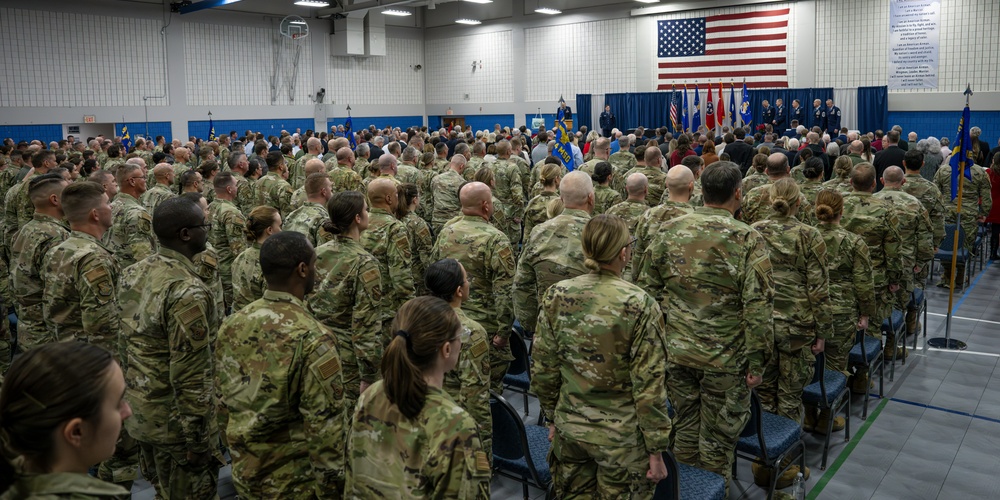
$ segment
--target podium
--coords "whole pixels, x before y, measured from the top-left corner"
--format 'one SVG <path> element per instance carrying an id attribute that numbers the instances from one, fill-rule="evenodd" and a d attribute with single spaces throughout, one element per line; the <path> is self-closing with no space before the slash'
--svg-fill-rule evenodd
<path id="1" fill-rule="evenodd" d="M 573 119 L 566 119 L 564 120 L 567 131 L 571 132 L 574 131 L 574 123 Z"/>

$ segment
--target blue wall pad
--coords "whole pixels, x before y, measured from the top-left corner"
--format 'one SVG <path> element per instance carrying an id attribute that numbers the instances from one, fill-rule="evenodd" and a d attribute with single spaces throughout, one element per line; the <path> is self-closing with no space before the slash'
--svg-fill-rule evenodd
<path id="1" fill-rule="evenodd" d="M 352 117 L 352 123 L 355 130 L 367 129 L 370 125 L 374 125 L 379 129 L 387 127 L 398 127 L 404 131 L 409 127 L 421 127 L 423 124 L 423 116 L 378 116 L 376 117 Z M 329 119 L 326 132 L 329 132 L 331 126 L 336 126 L 343 125 L 348 117 L 344 116 Z"/>
<path id="2" fill-rule="evenodd" d="M 14 125 L 0 126 L 0 139 L 5 138 L 12 138 L 15 142 L 38 140 L 43 141 L 47 148 L 49 142 L 65 139 L 62 135 L 62 124 L 49 124 L 47 125 Z"/>
<path id="3" fill-rule="evenodd" d="M 123 124 L 126 125 L 133 143 L 140 137 L 147 136 L 154 141 L 157 135 L 163 135 L 167 142 L 173 141 L 172 135 L 171 122 L 129 122 L 123 123 L 119 122 L 115 124 L 115 135 L 120 137 Z"/>
<path id="4" fill-rule="evenodd" d="M 272 135 L 280 135 L 282 129 L 294 134 L 297 128 L 304 132 L 314 128 L 315 120 L 310 118 L 298 119 L 292 119 L 266 119 L 244 120 L 221 120 L 215 119 L 213 123 L 216 135 L 227 134 L 234 129 L 240 137 L 248 130 L 264 133 L 265 137 Z M 188 135 L 204 139 L 209 137 L 209 120 L 204 120 L 188 121 Z"/>
<path id="5" fill-rule="evenodd" d="M 889 120 L 890 126 L 898 124 L 903 128 L 903 141 L 910 131 L 917 132 L 919 138 L 933 136 L 937 138 L 946 137 L 953 142 L 957 135 L 957 131 L 962 112 L 961 108 L 954 111 L 942 112 L 889 112 Z M 980 139 L 989 143 L 991 148 L 996 147 L 998 138 L 1000 134 L 1000 111 L 971 111 L 971 126 L 978 126 L 983 130 Z"/>

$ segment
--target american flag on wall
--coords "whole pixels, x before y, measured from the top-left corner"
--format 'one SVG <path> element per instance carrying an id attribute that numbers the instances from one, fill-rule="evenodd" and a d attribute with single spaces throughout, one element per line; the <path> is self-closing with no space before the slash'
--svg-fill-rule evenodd
<path id="1" fill-rule="evenodd" d="M 671 85 L 692 84 L 698 82 L 733 81 L 742 82 L 745 78 L 748 88 L 788 87 L 786 50 L 790 8 L 775 9 L 672 20 L 659 20 L 657 32 L 657 90 L 669 90 Z"/>

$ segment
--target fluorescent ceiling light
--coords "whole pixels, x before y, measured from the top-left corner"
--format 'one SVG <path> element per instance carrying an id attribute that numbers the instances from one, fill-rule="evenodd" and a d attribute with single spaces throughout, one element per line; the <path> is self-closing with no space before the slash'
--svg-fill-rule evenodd
<path id="1" fill-rule="evenodd" d="M 657 3 L 660 1 L 658 0 L 636 0 L 639 1 L 641 3 Z"/>
<path id="2" fill-rule="evenodd" d="M 410 11 L 401 9 L 384 9 L 381 13 L 385 15 L 398 16 L 410 16 L 413 14 Z"/>
<path id="3" fill-rule="evenodd" d="M 492 3 L 493 0 L 463 0 L 470 3 L 472 3 L 485 4 Z"/>
<path id="4" fill-rule="evenodd" d="M 306 25 L 308 24 L 304 21 L 290 21 L 290 24 L 299 25 Z"/>
<path id="5" fill-rule="evenodd" d="M 460 18 L 462 19 L 457 19 L 455 22 L 459 24 L 473 25 L 477 25 L 481 24 L 481 21 L 479 20 L 464 18 Z"/>
<path id="6" fill-rule="evenodd" d="M 560 10 L 546 7 L 536 8 L 535 11 L 537 13 L 551 15 L 561 14 L 562 12 Z"/>
<path id="7" fill-rule="evenodd" d="M 327 7 L 330 5 L 328 1 L 314 0 L 299 0 L 293 3 L 296 5 L 310 7 Z"/>

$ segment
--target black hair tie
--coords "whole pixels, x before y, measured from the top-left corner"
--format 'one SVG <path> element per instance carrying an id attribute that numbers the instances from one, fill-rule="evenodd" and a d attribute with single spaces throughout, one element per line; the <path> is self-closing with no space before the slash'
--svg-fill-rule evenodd
<path id="1" fill-rule="evenodd" d="M 404 330 L 399 330 L 395 333 L 396 337 L 403 337 L 408 345 L 409 345 L 411 338 L 410 333 Z"/>

